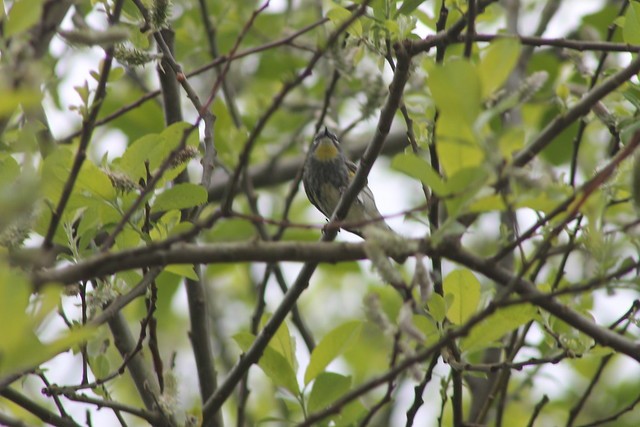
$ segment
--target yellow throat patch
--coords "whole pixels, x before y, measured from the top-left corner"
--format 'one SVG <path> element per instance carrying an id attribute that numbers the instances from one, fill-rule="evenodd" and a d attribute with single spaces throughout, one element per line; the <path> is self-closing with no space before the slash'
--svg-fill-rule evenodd
<path id="1" fill-rule="evenodd" d="M 338 150 L 332 141 L 328 139 L 323 139 L 318 145 L 315 150 L 314 155 L 316 159 L 322 161 L 326 161 L 334 159 L 338 154 Z"/>

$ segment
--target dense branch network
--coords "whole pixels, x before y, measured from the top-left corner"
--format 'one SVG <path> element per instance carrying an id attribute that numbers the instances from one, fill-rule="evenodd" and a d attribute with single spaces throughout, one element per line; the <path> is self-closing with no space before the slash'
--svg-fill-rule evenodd
<path id="1" fill-rule="evenodd" d="M 45 393 L 54 400 L 60 415 L 30 401 L 8 385 L 39 367 L 25 367 L 17 374 L 1 379 L 0 395 L 52 425 L 78 426 L 67 414 L 61 398 L 110 409 L 124 425 L 123 412 L 155 425 L 178 425 L 175 414 L 166 408 L 161 355 L 156 343 L 150 347 L 155 362 L 153 373 L 141 353 L 148 335 L 155 341 L 156 280 L 166 266 L 194 265 L 199 278 L 188 286 L 205 286 L 199 265 L 266 263 L 270 265 L 261 282 L 254 311 L 255 339 L 241 357 L 227 364 L 224 378 L 218 385 L 210 341 L 190 335 L 200 380 L 203 425 L 222 425 L 221 410 L 242 383 L 238 418 L 246 417 L 249 388 L 248 373 L 271 348 L 273 338 L 291 313 L 311 353 L 316 345 L 304 322 L 304 314 L 297 306 L 319 264 L 349 262 L 373 258 L 372 252 L 404 259 L 408 257 L 443 259 L 477 273 L 499 288 L 483 307 L 459 325 L 440 318 L 438 340 L 409 350 L 402 341 L 415 330 L 398 328 L 394 332 L 391 359 L 385 371 L 355 386 L 315 413 L 307 413 L 299 426 L 311 426 L 334 415 L 379 387 L 387 387 L 361 423 L 366 425 L 393 401 L 396 386 L 418 367 L 430 362 L 407 414 L 407 425 L 412 425 L 423 402 L 422 396 L 440 359 L 448 364 L 452 386 L 443 386 L 443 394 L 450 397 L 456 425 L 465 418 L 462 381 L 468 372 L 499 373 L 491 390 L 502 397 L 485 397 L 477 421 L 482 421 L 493 404 L 503 417 L 509 374 L 514 371 L 532 370 L 578 357 L 546 323 L 543 328 L 559 347 L 549 354 L 515 360 L 534 321 L 514 331 L 505 356 L 484 362 L 467 361 L 458 348 L 459 342 L 498 311 L 510 307 L 535 305 L 541 319 L 551 316 L 592 339 L 595 344 L 640 363 L 640 346 L 628 329 L 637 310 L 637 302 L 610 328 L 602 326 L 580 312 L 564 297 L 577 298 L 632 276 L 639 262 L 630 262 L 566 287 L 559 287 L 568 257 L 577 247 L 576 240 L 583 234 L 582 221 L 591 201 L 610 184 L 640 143 L 640 133 L 636 133 L 609 161 L 581 185 L 576 184 L 579 152 L 589 113 L 602 108 L 602 100 L 623 86 L 640 71 L 640 56 L 598 83 L 606 53 L 639 53 L 640 45 L 613 42 L 613 29 L 604 41 L 587 41 L 565 38 L 477 33 L 478 19 L 495 0 L 471 0 L 461 18 L 445 27 L 449 11 L 444 0 L 438 5 L 442 26 L 438 32 L 420 39 L 383 40 L 383 57 L 392 68 L 392 78 L 372 136 L 349 149 L 360 165 L 327 224 L 302 224 L 289 220 L 305 155 L 283 157 L 290 146 L 284 146 L 277 157 L 257 166 L 251 161 L 267 131 L 296 91 L 303 91 L 333 52 L 347 46 L 361 20 L 369 18 L 370 1 L 349 8 L 340 22 L 323 17 L 283 37 L 242 49 L 270 2 L 264 3 L 245 20 L 226 55 L 217 55 L 216 32 L 207 17 L 203 15 L 212 59 L 206 64 L 186 74 L 159 27 L 152 33 L 166 66 L 171 68 L 197 115 L 176 146 L 153 173 L 149 170 L 134 198 L 118 208 L 123 215 L 90 244 L 101 249 L 90 256 L 77 256 L 77 247 L 56 252 L 65 256 L 73 255 L 74 262 L 34 269 L 29 278 L 38 292 L 48 284 L 81 285 L 82 323 L 95 328 L 107 322 L 121 354 L 121 364 L 109 374 L 90 383 L 86 377 L 88 357 L 83 349 L 84 381 L 71 387 L 46 384 Z M 478 257 L 457 233 L 438 235 L 438 228 L 450 225 L 433 214 L 432 237 L 406 239 L 394 237 L 355 243 L 333 242 L 351 206 L 358 198 L 379 155 L 402 152 L 409 140 L 413 153 L 420 156 L 421 149 L 407 95 L 416 63 L 436 48 L 438 63 L 446 59 L 445 50 L 459 44 L 468 60 L 480 45 L 507 38 L 517 39 L 523 47 L 600 52 L 603 58 L 584 95 L 547 124 L 503 166 L 490 187 L 505 201 L 519 174 L 576 122 L 582 123 L 572 149 L 571 192 L 523 231 L 514 226 L 513 239 L 498 244 L 490 255 Z M 240 60 L 283 49 L 298 49 L 306 36 L 333 21 L 322 44 L 310 50 L 302 67 L 282 82 L 271 101 L 261 109 L 235 149 L 236 162 L 230 167 L 221 167 L 213 137 L 217 119 L 209 111 L 222 91 L 239 135 L 243 133 L 242 113 L 233 97 L 231 68 Z M 126 230 L 142 216 L 146 234 L 163 212 L 153 218 L 150 200 L 161 191 L 163 180 L 185 147 L 190 136 L 204 121 L 204 171 L 201 183 L 207 194 L 207 205 L 180 214 L 185 228 L 131 249 L 113 249 Z M 71 168 L 45 232 L 41 252 L 44 258 L 58 249 L 54 245 L 97 128 L 110 125 L 155 98 L 180 99 L 157 89 L 99 119 L 115 55 L 113 47 L 107 47 L 99 74 L 98 83 L 80 130 L 57 142 L 68 145 L 80 137 Z M 117 274 L 142 270 L 143 276 L 133 288 L 107 300 L 93 319 L 87 317 L 86 290 L 114 280 Z M 282 217 L 277 220 L 261 216 L 256 190 L 292 181 Z M 205 244 L 208 229 L 220 229 L 230 220 L 253 224 L 262 240 Z M 144 409 L 111 400 L 106 385 L 123 375 L 127 368 L 138 390 Z M 337 65 L 328 81 L 316 127 L 331 119 L 333 98 L 339 96 L 341 73 Z M 189 296 L 193 331 L 210 331 L 203 288 Z M 537 277 L 551 256 L 553 247 L 564 255 L 552 289 L 541 291 Z M 136 340 L 121 311 L 147 293 L 147 308 Z M 284 295 L 270 317 L 260 324 L 271 275 L 275 275 Z M 418 293 L 419 284 L 406 285 L 401 277 L 403 303 L 417 316 L 434 317 L 413 295 Z M 424 201 L 401 215 L 436 212 L 449 200 L 433 196 L 425 184 Z M 203 104 L 190 79 L 212 69 L 219 71 Z M 323 229 L 320 242 L 281 241 L 285 231 Z M 603 358 L 599 372 L 572 411 L 567 425 L 573 425 L 609 360 Z M 438 114 L 430 120 L 432 165 L 440 179 L 447 181 L 436 159 Z M 283 262 L 304 263 L 294 282 L 288 285 L 280 267 Z M 639 397 L 594 424 L 615 420 L 637 407 Z M 108 8 L 109 24 L 114 27 L 119 20 L 123 1 L 118 1 Z M 521 270 L 506 268 L 504 263 L 518 249 L 522 254 Z M 14 264 L 29 264 L 29 251 L 15 251 L 8 256 Z M 134 2 L 149 29 L 156 25 L 141 1 Z M 532 424 L 549 402 L 545 394 L 529 419 Z M 391 128 L 398 111 L 402 113 L 407 132 Z M 250 213 L 237 209 L 241 192 L 249 199 Z M 619 143 L 621 131 L 618 123 L 607 126 L 611 135 Z M 372 262 L 384 278 L 388 260 Z M 102 391 L 104 399 L 77 393 L 89 389 Z M 571 241 L 564 248 L 556 243 L 566 235 Z M 183 120 L 177 112 L 166 124 Z M 278 226 L 278 231 L 270 236 L 267 225 Z M 557 9 L 548 4 L 549 21 Z M 207 2 L 201 2 L 202 15 L 207 14 Z M 527 245 L 537 245 L 526 257 Z M 633 219 L 620 230 L 632 228 Z"/>

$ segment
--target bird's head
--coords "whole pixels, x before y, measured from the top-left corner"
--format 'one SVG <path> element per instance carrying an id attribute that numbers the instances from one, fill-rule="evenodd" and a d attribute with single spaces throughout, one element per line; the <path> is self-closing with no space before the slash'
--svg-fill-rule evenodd
<path id="1" fill-rule="evenodd" d="M 338 157 L 342 152 L 337 136 L 329 131 L 326 126 L 315 136 L 312 148 L 312 154 L 315 159 L 321 161 L 331 161 Z"/>

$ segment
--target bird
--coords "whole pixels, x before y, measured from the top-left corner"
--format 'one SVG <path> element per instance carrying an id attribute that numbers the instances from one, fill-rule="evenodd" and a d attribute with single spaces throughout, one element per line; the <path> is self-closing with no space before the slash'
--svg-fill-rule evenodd
<path id="1" fill-rule="evenodd" d="M 329 219 L 336 207 L 343 194 L 347 190 L 357 171 L 357 166 L 347 158 L 336 135 L 325 126 L 315 136 L 309 153 L 305 161 L 303 172 L 303 181 L 305 192 L 310 202 Z M 365 185 L 351 205 L 347 214 L 343 219 L 346 224 L 344 229 L 363 238 L 372 228 L 397 235 L 385 221 L 377 208 L 373 193 L 366 182 Z"/>

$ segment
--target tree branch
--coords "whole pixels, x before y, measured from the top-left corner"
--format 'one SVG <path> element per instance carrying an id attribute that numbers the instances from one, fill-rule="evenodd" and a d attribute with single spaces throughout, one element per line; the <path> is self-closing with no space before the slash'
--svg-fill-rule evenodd
<path id="1" fill-rule="evenodd" d="M 59 416 L 47 409 L 35 403 L 32 399 L 25 396 L 9 387 L 0 390 L 0 395 L 11 401 L 37 417 L 44 422 L 51 425 L 61 427 L 80 427 L 73 419 Z"/>
<path id="2" fill-rule="evenodd" d="M 599 85 L 584 95 L 582 99 L 573 106 L 564 114 L 560 116 L 547 125 L 529 145 L 515 155 L 512 162 L 513 166 L 523 166 L 533 159 L 536 155 L 552 142 L 562 131 L 582 116 L 588 113 L 595 104 L 607 95 L 612 92 L 640 71 L 640 55 L 638 55 L 628 66 L 614 74 Z"/>
<path id="3" fill-rule="evenodd" d="M 89 145 L 95 126 L 95 122 L 106 95 L 106 88 L 113 60 L 114 47 L 112 46 L 105 50 L 105 57 L 102 63 L 102 68 L 92 104 L 83 122 L 82 132 L 80 142 L 78 148 L 72 167 L 61 194 L 60 198 L 52 215 L 42 246 L 45 249 L 51 249 L 54 236 L 72 192 L 74 186 L 86 157 L 86 151 Z M 108 20 L 111 26 L 118 22 L 122 8 L 123 0 L 117 0 L 113 6 L 113 12 Z"/>
<path id="4" fill-rule="evenodd" d="M 494 263 L 489 262 L 472 254 L 453 244 L 445 242 L 441 248 L 444 256 L 482 274 L 503 286 L 514 286 L 515 291 L 523 297 L 534 298 L 536 305 L 594 339 L 598 343 L 603 346 L 607 346 L 640 362 L 640 344 L 598 325 L 592 320 L 551 298 L 546 297 L 543 293 L 538 290 L 534 284 L 520 277 L 516 276 Z"/>

